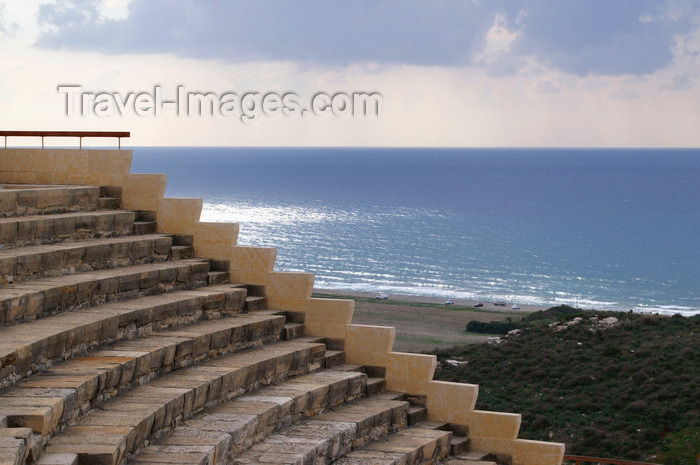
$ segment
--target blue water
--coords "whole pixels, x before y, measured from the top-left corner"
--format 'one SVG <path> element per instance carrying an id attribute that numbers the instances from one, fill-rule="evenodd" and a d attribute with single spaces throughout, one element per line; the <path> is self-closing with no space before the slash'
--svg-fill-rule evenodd
<path id="1" fill-rule="evenodd" d="M 232 221 L 240 223 L 239 244 L 278 247 L 276 270 L 315 272 L 316 287 L 479 300 L 503 300 L 523 304 L 577 304 L 581 307 L 691 314 L 700 312 L 700 150 L 461 149 L 255 148 L 135 148 L 132 172 L 167 172 L 167 196 L 204 198 L 203 221 Z"/>

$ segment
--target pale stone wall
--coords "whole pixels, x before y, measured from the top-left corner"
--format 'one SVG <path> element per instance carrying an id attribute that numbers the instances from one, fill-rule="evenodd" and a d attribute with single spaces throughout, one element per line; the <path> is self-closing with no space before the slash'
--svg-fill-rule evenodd
<path id="1" fill-rule="evenodd" d="M 162 174 L 144 174 L 130 173 L 132 150 L 18 149 L 0 149 L 0 182 L 9 183 L 112 185 L 122 186 L 122 206 L 128 209 L 157 211 L 158 232 L 194 235 L 195 255 L 228 260 L 231 281 L 264 285 L 270 308 L 305 312 L 305 330 L 308 335 L 345 340 L 346 362 L 385 367 L 387 388 L 425 396 L 430 419 L 468 427 L 473 448 L 512 455 L 515 465 L 559 465 L 563 459 L 565 445 L 517 439 L 521 418 L 519 414 L 480 411 L 474 410 L 479 388 L 474 385 L 433 381 L 436 364 L 435 356 L 392 352 L 396 332 L 394 328 L 351 324 L 355 302 L 348 300 L 322 299 L 311 298 L 314 281 L 313 273 L 275 272 L 276 248 L 237 246 L 238 224 L 200 222 L 202 199 L 164 198 L 167 177 Z"/>

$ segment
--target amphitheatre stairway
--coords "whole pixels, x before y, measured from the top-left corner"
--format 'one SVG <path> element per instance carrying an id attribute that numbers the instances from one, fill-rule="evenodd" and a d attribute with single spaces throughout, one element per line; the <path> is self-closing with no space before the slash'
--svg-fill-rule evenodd
<path id="1" fill-rule="evenodd" d="M 129 173 L 131 150 L 0 149 L 0 362 L 0 465 L 35 463 L 51 465 L 76 464 L 312 464 L 365 465 L 442 463 L 456 465 L 502 464 L 545 465 L 562 463 L 563 445 L 517 439 L 520 415 L 474 410 L 479 386 L 432 381 L 435 357 L 392 352 L 395 329 L 351 324 L 354 301 L 312 299 L 313 275 L 274 271 L 275 249 L 236 246 L 238 225 L 200 222 L 201 200 L 165 198 L 165 175 Z"/>

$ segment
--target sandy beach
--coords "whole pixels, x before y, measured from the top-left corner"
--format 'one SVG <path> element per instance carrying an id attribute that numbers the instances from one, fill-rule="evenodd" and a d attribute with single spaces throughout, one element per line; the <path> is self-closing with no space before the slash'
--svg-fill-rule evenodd
<path id="1" fill-rule="evenodd" d="M 487 321 L 496 321 L 508 318 L 519 319 L 531 312 L 548 308 L 547 306 L 523 306 L 518 310 L 511 309 L 511 304 L 504 306 L 497 306 L 490 302 L 482 302 L 485 306 L 478 308 L 472 308 L 476 301 L 456 300 L 454 305 L 445 305 L 442 298 L 389 294 L 386 300 L 376 299 L 376 294 L 341 290 L 314 289 L 314 296 L 325 297 L 350 298 L 356 301 L 353 323 L 396 327 L 397 332 L 394 351 L 419 352 L 465 344 L 485 342 L 489 336 L 466 333 L 464 329 L 470 320 Z"/>

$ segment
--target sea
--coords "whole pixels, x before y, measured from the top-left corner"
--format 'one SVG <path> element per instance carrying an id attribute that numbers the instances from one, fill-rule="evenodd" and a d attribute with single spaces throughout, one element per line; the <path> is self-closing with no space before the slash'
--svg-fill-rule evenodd
<path id="1" fill-rule="evenodd" d="M 202 221 L 240 223 L 239 244 L 277 247 L 276 270 L 314 272 L 316 288 L 483 301 L 496 301 L 532 305 L 574 305 L 583 308 L 691 315 L 700 314 L 700 149 L 548 149 L 327 148 L 135 147 L 132 172 L 152 172 L 168 174 L 166 196 L 203 198 Z"/>

